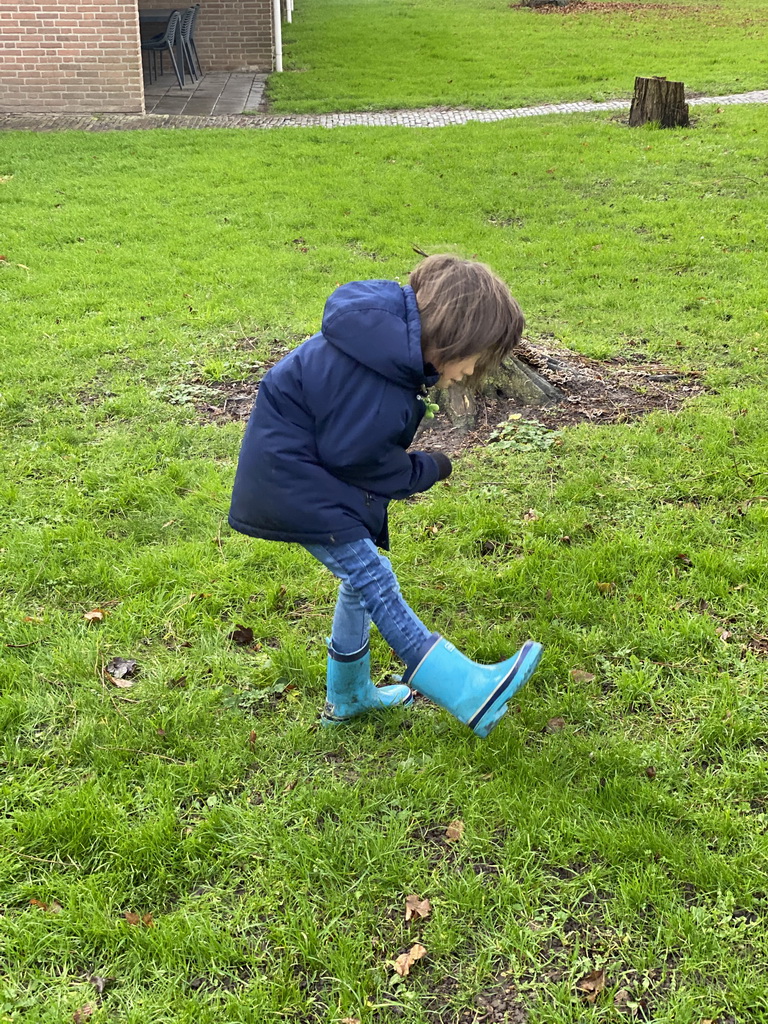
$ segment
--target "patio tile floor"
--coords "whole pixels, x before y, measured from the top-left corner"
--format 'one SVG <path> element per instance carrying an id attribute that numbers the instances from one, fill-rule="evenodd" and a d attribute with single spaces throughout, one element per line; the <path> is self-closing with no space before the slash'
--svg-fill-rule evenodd
<path id="1" fill-rule="evenodd" d="M 166 68 L 166 74 L 160 76 L 150 84 L 145 82 L 145 104 L 147 113 L 198 116 L 219 116 L 258 112 L 261 107 L 267 75 L 248 72 L 209 72 L 196 81 L 186 78 L 184 87 L 180 89 L 171 68 Z"/>

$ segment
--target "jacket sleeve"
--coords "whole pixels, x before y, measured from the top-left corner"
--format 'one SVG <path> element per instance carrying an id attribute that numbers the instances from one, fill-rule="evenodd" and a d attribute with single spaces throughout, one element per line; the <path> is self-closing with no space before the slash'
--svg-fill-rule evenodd
<path id="1" fill-rule="evenodd" d="M 404 498 L 429 488 L 438 481 L 440 472 L 437 461 L 424 451 L 408 452 L 401 442 L 410 418 L 412 398 L 401 393 L 393 396 L 387 387 L 383 388 L 372 404 L 371 394 L 346 396 L 342 405 L 333 407 L 316 422 L 316 443 L 321 464 L 335 476 L 345 482 L 393 499 Z"/>

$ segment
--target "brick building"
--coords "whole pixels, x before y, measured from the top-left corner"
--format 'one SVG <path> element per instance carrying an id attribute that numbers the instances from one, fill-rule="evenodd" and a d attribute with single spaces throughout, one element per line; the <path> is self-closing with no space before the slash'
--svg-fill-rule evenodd
<path id="1" fill-rule="evenodd" d="M 139 9 L 156 9 L 175 6 L 165 0 L 0 0 L 0 112 L 109 112 L 144 113 L 143 73 L 140 46 Z M 197 50 L 204 70 L 273 70 L 272 0 L 202 0 L 197 29 Z M 176 5 L 181 11 L 192 1 Z"/>

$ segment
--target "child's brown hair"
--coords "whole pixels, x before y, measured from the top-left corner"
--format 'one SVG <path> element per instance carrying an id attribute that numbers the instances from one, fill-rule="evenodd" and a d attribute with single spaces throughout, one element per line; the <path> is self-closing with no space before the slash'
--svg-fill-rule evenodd
<path id="1" fill-rule="evenodd" d="M 480 355 L 474 374 L 476 380 L 495 370 L 519 342 L 525 325 L 524 316 L 506 284 L 485 264 L 445 254 L 426 257 L 410 275 L 409 282 L 415 293 L 421 321 L 422 351 L 440 355 L 444 363 Z"/>

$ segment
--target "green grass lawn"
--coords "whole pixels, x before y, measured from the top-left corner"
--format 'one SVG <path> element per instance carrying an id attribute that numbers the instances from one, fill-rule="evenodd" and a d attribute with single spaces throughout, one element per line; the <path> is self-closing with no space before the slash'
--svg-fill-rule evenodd
<path id="1" fill-rule="evenodd" d="M 274 111 L 370 110 L 432 106 L 513 107 L 541 103 L 630 97 L 636 75 L 661 75 L 684 82 L 689 92 L 711 95 L 768 88 L 768 61 L 765 48 L 768 8 L 767 0 L 690 3 L 679 2 L 624 5 L 606 1 L 602 6 L 543 13 L 503 0 L 306 0 L 299 0 L 292 25 L 284 25 L 284 73 L 270 77 L 268 93 Z"/>
<path id="2" fill-rule="evenodd" d="M 765 281 L 765 167 L 761 109 L 706 109 L 691 131 L 629 130 L 615 120 L 575 117 L 412 132 L 397 129 L 3 134 L 0 155 L 2 350 L 0 397 L 0 793 L 0 1021 L 22 1024 L 338 1022 L 473 1022 L 476 997 L 507 1000 L 508 1020 L 545 1024 L 641 1020 L 678 1024 L 766 1022 L 768 795 L 766 704 L 768 508 L 768 291 Z M 406 277 L 415 245 L 481 256 L 505 276 L 528 316 L 530 338 L 549 335 L 594 358 L 632 352 L 701 374 L 710 391 L 681 409 L 631 424 L 569 428 L 546 454 L 481 449 L 458 460 L 452 480 L 393 510 L 394 566 L 420 615 L 479 661 L 503 658 L 530 634 L 547 647 L 541 669 L 491 738 L 481 743 L 441 711 L 424 705 L 332 731 L 315 728 L 324 693 L 324 649 L 336 584 L 298 548 L 249 541 L 224 525 L 242 425 L 208 423 L 190 400 L 215 399 L 221 381 L 255 381 L 269 356 L 313 331 L 335 282 L 367 276 Z M 132 687 L 116 687 L 103 672 L 114 656 L 140 663 Z M 400 982 L 390 963 L 419 940 L 428 952 Z M 605 970 L 605 988 L 591 1005 L 575 986 L 589 972 Z M 429 918 L 405 924 L 404 899 L 414 893 L 432 902 Z M 228 636 L 240 624 L 253 628 L 256 644 L 238 647 Z M 376 636 L 376 674 L 398 667 Z M 444 837 L 452 820 L 465 825 L 458 841 Z"/>

